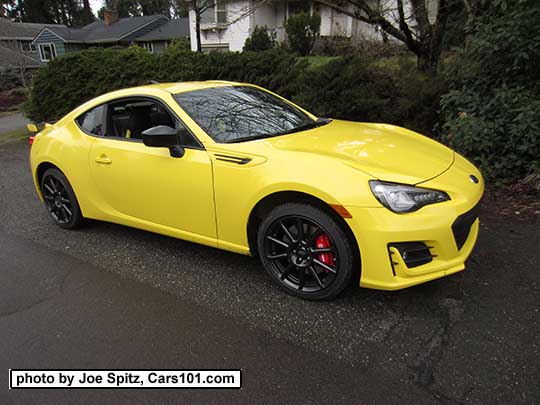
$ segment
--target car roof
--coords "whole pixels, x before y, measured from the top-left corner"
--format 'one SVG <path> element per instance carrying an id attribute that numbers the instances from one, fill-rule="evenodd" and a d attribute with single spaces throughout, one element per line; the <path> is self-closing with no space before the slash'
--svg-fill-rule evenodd
<path id="1" fill-rule="evenodd" d="M 245 84 L 236 82 L 226 81 L 219 81 L 214 80 L 210 81 L 196 81 L 188 82 L 166 83 L 159 83 L 141 86 L 136 89 L 153 88 L 169 92 L 169 93 L 174 94 L 191 91 L 219 87 L 245 85 Z"/>
<path id="2" fill-rule="evenodd" d="M 227 81 L 197 81 L 187 82 L 165 83 L 158 83 L 135 87 L 118 90 L 107 93 L 90 100 L 77 107 L 57 122 L 60 122 L 69 117 L 73 118 L 81 113 L 102 103 L 111 101 L 117 98 L 123 97 L 140 96 L 146 94 L 156 94 L 156 92 L 165 92 L 170 94 L 174 94 L 191 91 L 212 88 L 234 86 L 254 86 L 249 84 Z"/>

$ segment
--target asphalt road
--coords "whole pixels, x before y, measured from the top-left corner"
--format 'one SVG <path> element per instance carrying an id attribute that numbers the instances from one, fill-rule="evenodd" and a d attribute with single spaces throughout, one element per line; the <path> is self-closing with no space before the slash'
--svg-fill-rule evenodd
<path id="1" fill-rule="evenodd" d="M 87 402 L 106 401 L 123 402 L 148 401 L 304 403 L 438 403 L 532 403 L 540 401 L 540 301 L 538 275 L 540 264 L 540 233 L 538 224 L 500 222 L 486 214 L 479 241 L 464 273 L 395 293 L 352 289 L 334 302 L 312 303 L 287 296 L 273 285 L 256 260 L 206 247 L 116 225 L 94 222 L 80 231 L 65 231 L 53 225 L 35 195 L 28 168 L 26 145 L 16 144 L 0 145 L 0 342 L 0 363 L 6 374 L 5 391 L 0 391 L 0 403 L 34 402 L 55 403 L 62 399 Z M 240 391 L 223 390 L 123 391 L 7 391 L 7 368 L 79 368 L 242 368 L 244 388 Z"/>

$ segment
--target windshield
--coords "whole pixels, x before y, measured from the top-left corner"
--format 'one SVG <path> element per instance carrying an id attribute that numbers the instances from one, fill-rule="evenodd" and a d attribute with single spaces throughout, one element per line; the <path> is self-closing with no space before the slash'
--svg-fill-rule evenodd
<path id="1" fill-rule="evenodd" d="M 174 95 L 174 99 L 195 122 L 214 140 L 219 143 L 229 143 L 281 135 L 316 126 L 317 122 L 296 107 L 266 92 L 250 86 L 226 86 L 185 92 Z"/>

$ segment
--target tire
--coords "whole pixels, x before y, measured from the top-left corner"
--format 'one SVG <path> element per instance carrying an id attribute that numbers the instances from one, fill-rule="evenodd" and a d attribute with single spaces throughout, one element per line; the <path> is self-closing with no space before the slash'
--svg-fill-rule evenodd
<path id="1" fill-rule="evenodd" d="M 44 199 L 45 205 L 54 223 L 59 226 L 65 229 L 76 229 L 82 226 L 84 220 L 75 194 L 66 176 L 59 170 L 55 168 L 49 168 L 44 173 L 41 179 L 40 188 Z"/>
<path id="2" fill-rule="evenodd" d="M 352 243 L 340 224 L 321 208 L 305 203 L 286 203 L 273 209 L 261 223 L 257 235 L 257 244 L 263 266 L 277 284 L 290 294 L 308 300 L 327 300 L 333 298 L 339 294 L 350 284 L 353 274 L 354 256 Z"/>

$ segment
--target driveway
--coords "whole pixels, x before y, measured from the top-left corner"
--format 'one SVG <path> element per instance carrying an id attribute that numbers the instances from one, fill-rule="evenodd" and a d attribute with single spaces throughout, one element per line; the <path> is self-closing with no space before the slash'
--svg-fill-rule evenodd
<path id="1" fill-rule="evenodd" d="M 135 398 L 151 400 L 257 402 L 394 403 L 461 403 L 466 402 L 531 403 L 540 401 L 540 291 L 538 273 L 540 266 L 540 234 L 538 224 L 501 221 L 485 212 L 479 242 L 465 272 L 404 291 L 388 292 L 352 289 L 334 302 L 312 303 L 289 297 L 273 285 L 256 260 L 226 252 L 120 226 L 96 222 L 79 231 L 64 231 L 53 225 L 35 195 L 28 168 L 26 145 L 12 143 L 0 147 L 0 237 L 1 295 L 0 338 L 5 343 L 0 349 L 0 359 L 3 369 L 19 367 L 134 367 L 177 368 L 217 367 L 244 368 L 242 391 L 184 391 L 135 393 L 130 391 L 63 391 L 3 392 L 4 404 L 30 399 L 54 402 L 59 399 L 95 401 L 114 397 L 116 402 L 132 402 Z"/>
<path id="2" fill-rule="evenodd" d="M 19 129 L 24 128 L 30 121 L 21 113 L 10 114 L 0 115 L 0 134 L 7 133 Z"/>

